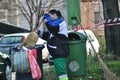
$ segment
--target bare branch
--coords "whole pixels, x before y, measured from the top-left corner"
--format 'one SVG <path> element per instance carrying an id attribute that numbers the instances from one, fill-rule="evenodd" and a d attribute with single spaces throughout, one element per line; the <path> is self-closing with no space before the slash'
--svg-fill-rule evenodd
<path id="1" fill-rule="evenodd" d="M 30 20 L 29 19 L 23 10 L 20 8 L 21 11 L 23 15 L 27 20 L 30 24 Z"/>
<path id="2" fill-rule="evenodd" d="M 28 7 L 29 13 L 30 11 L 30 16 L 32 16 L 32 11 L 31 6 L 29 2 L 29 0 L 26 0 L 26 3 Z"/>
<path id="3" fill-rule="evenodd" d="M 19 4 L 20 2 L 19 7 L 23 15 L 26 19 L 28 22 L 29 24 L 30 22 L 30 18 L 29 13 L 28 15 L 26 11 L 25 13 L 25 10 L 20 1 Z"/>
<path id="4" fill-rule="evenodd" d="M 19 0 L 19 7 L 30 19 L 30 16 L 26 9 L 25 8 Z"/>
<path id="5" fill-rule="evenodd" d="M 31 0 L 30 3 L 32 9 L 35 14 L 36 11 L 36 6 L 33 0 Z"/>
<path id="6" fill-rule="evenodd" d="M 35 0 L 35 4 L 39 3 L 38 2 L 38 0 Z"/>
<path id="7" fill-rule="evenodd" d="M 40 17 L 42 16 L 39 16 L 39 15 L 41 11 L 42 0 L 40 0 L 40 2 L 38 4 L 37 9 L 36 18 L 35 27 L 38 27 L 39 25 Z"/>

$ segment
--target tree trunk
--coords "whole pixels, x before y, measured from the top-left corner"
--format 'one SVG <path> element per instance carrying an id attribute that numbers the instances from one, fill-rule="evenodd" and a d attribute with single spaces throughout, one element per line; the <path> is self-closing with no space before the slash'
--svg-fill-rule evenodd
<path id="1" fill-rule="evenodd" d="M 105 32 L 106 46 L 107 53 L 112 53 L 112 54 L 120 56 L 120 25 L 115 25 L 113 26 L 105 26 Z M 104 19 L 106 20 L 107 19 L 119 18 L 120 16 L 118 4 L 118 0 L 102 0 L 103 6 Z"/>

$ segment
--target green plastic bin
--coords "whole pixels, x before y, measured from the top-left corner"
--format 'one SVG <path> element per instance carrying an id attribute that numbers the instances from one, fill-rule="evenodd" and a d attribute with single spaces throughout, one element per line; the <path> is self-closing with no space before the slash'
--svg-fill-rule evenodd
<path id="1" fill-rule="evenodd" d="M 70 54 L 67 59 L 67 71 L 68 77 L 76 77 L 84 75 L 86 72 L 86 41 L 87 39 L 85 35 L 81 33 L 77 32 L 70 32 L 69 34 L 68 32 L 69 39 L 70 53 Z"/>

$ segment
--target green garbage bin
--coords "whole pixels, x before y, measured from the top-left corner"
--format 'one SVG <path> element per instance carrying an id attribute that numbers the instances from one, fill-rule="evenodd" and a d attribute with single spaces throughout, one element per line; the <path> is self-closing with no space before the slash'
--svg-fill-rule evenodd
<path id="1" fill-rule="evenodd" d="M 67 59 L 67 71 L 68 77 L 76 77 L 84 75 L 86 71 L 86 42 L 87 38 L 84 34 L 77 32 L 70 32 L 69 34 L 68 32 L 69 42 L 70 50 L 70 54 Z"/>

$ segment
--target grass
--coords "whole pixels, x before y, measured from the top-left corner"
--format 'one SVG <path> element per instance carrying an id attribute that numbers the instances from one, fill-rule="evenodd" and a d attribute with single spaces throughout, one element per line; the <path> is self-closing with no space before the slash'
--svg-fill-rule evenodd
<path id="1" fill-rule="evenodd" d="M 83 80 L 103 80 L 104 79 L 102 70 L 101 69 L 99 65 L 99 63 L 95 57 L 91 57 L 89 56 L 87 60 L 87 69 L 86 74 L 83 78 Z"/>
<path id="2" fill-rule="evenodd" d="M 50 66 L 50 68 L 46 69 L 44 69 L 44 80 L 58 80 L 58 78 L 55 72 L 54 67 L 55 66 Z"/>
<path id="3" fill-rule="evenodd" d="M 107 64 L 108 68 L 120 78 L 120 61 L 111 61 L 107 62 Z"/>

